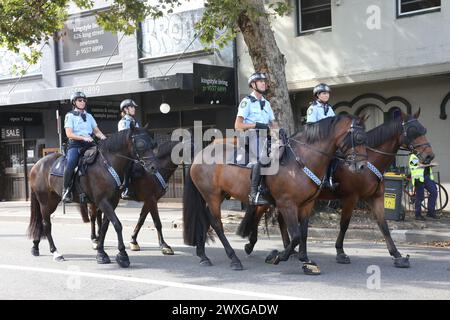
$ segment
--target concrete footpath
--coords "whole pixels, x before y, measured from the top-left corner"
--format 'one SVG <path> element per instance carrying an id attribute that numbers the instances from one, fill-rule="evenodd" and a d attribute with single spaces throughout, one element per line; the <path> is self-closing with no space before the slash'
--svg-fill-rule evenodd
<path id="1" fill-rule="evenodd" d="M 389 228 L 394 242 L 405 243 L 425 243 L 438 246 L 450 247 L 450 213 L 446 212 L 440 214 L 440 220 L 428 219 L 424 222 L 414 220 L 413 215 L 407 214 L 404 221 L 388 221 Z M 377 241 L 383 241 L 383 237 L 374 219 L 368 214 L 364 212 L 355 212 L 346 235 L 346 239 L 357 239 Z M 309 237 L 327 240 L 335 240 L 338 234 L 340 214 L 334 213 L 318 212 L 310 220 Z M 18 221 L 29 222 L 30 202 L 18 201 L 16 202 L 0 202 L 0 221 Z M 163 228 L 182 228 L 182 204 L 177 202 L 159 202 L 158 207 Z M 235 233 L 244 214 L 238 202 L 227 201 L 223 204 L 222 221 L 227 232 Z M 142 204 L 134 201 L 121 201 L 116 211 L 124 227 L 134 227 L 138 219 Z M 82 223 L 81 218 L 77 204 L 67 204 L 66 209 L 66 214 L 63 214 L 62 205 L 60 205 L 52 216 L 52 223 Z M 260 223 L 260 237 L 267 237 L 267 230 L 269 235 L 279 234 L 278 226 L 271 222 L 276 219 L 272 218 Z M 144 227 L 153 228 L 153 222 L 149 214 Z"/>

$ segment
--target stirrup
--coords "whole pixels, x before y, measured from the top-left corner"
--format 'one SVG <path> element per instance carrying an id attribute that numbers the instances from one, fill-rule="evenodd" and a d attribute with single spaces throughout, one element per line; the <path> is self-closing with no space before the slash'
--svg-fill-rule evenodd
<path id="1" fill-rule="evenodd" d="M 63 193 L 62 198 L 61 200 L 65 203 L 71 203 L 72 201 L 71 189 L 69 188 Z"/>
<path id="2" fill-rule="evenodd" d="M 131 196 L 130 196 L 128 188 L 126 188 L 121 194 L 121 198 L 124 200 L 130 200 L 131 198 Z"/>
<path id="3" fill-rule="evenodd" d="M 253 205 L 257 206 L 270 204 L 268 200 L 264 198 L 261 194 L 261 192 L 257 192 L 256 196 L 254 197 L 250 196 L 250 204 Z"/>

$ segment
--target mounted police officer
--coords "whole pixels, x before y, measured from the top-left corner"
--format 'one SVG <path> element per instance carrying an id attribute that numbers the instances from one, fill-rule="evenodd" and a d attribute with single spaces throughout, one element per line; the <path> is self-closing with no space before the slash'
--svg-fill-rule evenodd
<path id="1" fill-rule="evenodd" d="M 99 129 L 95 120 L 92 115 L 86 112 L 87 96 L 82 92 L 78 91 L 71 95 L 70 100 L 73 110 L 66 114 L 64 125 L 66 135 L 69 140 L 66 156 L 67 160 L 63 180 L 63 186 L 62 201 L 67 202 L 71 201 L 71 187 L 74 170 L 78 164 L 78 160 L 81 152 L 93 145 L 93 139 L 91 135 L 93 134 L 100 139 L 104 140 L 106 137 Z"/>
<path id="2" fill-rule="evenodd" d="M 120 109 L 122 117 L 118 124 L 118 131 L 126 130 L 132 127 L 139 127 L 139 124 L 135 118 L 136 110 L 137 105 L 134 100 L 130 99 L 124 99 L 120 105 Z M 132 164 L 129 164 L 125 171 L 124 182 L 122 187 L 124 191 L 123 191 L 121 195 L 122 199 L 127 200 L 131 198 L 129 191 L 129 186 L 131 175 L 132 168 Z"/>
<path id="3" fill-rule="evenodd" d="M 251 189 L 249 197 L 251 205 L 262 205 L 269 203 L 258 191 L 262 179 L 261 174 L 261 166 L 260 159 L 263 155 L 263 151 L 267 152 L 267 139 L 268 129 L 277 127 L 274 121 L 274 114 L 269 101 L 265 99 L 263 95 L 267 90 L 267 77 L 264 73 L 256 72 L 251 75 L 248 79 L 248 86 L 252 89 L 252 93 L 246 97 L 242 99 L 239 106 L 237 116 L 235 122 L 235 129 L 240 130 L 248 130 L 249 138 L 250 160 L 250 165 L 252 165 L 251 182 Z"/>
<path id="4" fill-rule="evenodd" d="M 335 115 L 331 105 L 328 102 L 330 98 L 331 89 L 326 83 L 321 83 L 314 87 L 313 92 L 314 100 L 311 104 L 307 110 L 307 119 L 306 123 L 314 123 L 328 117 L 334 117 Z M 327 173 L 327 179 L 325 179 L 324 186 L 328 188 L 333 190 L 337 188 L 339 184 L 333 182 L 333 175 L 337 167 L 338 163 L 337 159 L 333 158 L 328 168 Z"/>
<path id="5" fill-rule="evenodd" d="M 420 165 L 419 159 L 415 154 L 411 153 L 409 159 L 409 166 L 411 174 L 411 179 L 416 191 L 415 206 L 415 220 L 426 220 L 421 214 L 421 205 L 424 198 L 424 188 L 429 192 L 428 205 L 428 212 L 426 216 L 434 219 L 438 218 L 435 212 L 435 207 L 437 196 L 437 188 L 432 171 L 431 166 L 424 167 Z"/>

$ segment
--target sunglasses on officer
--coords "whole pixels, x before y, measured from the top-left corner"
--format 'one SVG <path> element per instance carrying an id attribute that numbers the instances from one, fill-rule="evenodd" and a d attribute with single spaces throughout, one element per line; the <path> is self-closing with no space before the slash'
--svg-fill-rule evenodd
<path id="1" fill-rule="evenodd" d="M 86 104 L 87 100 L 88 99 L 82 98 L 77 98 L 76 101 L 81 102 L 85 102 Z"/>

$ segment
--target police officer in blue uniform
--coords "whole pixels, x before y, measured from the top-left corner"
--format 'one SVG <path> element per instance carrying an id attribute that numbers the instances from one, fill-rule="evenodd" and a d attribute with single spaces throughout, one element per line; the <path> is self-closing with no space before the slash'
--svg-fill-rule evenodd
<path id="1" fill-rule="evenodd" d="M 250 203 L 254 205 L 262 205 L 269 203 L 258 191 L 262 179 L 261 174 L 261 166 L 260 159 L 264 151 L 267 152 L 265 148 L 267 139 L 267 133 L 269 129 L 277 126 L 274 118 L 274 114 L 269 101 L 265 99 L 263 95 L 267 90 L 267 77 L 264 73 L 256 72 L 249 77 L 248 82 L 249 87 L 252 89 L 252 93 L 246 97 L 242 99 L 238 108 L 237 116 L 235 122 L 235 129 L 240 130 L 249 130 L 249 143 L 252 168 L 251 181 L 251 191 L 249 197 Z"/>
<path id="2" fill-rule="evenodd" d="M 314 100 L 311 104 L 307 110 L 307 123 L 314 123 L 328 117 L 334 117 L 335 115 L 331 105 L 328 102 L 330 98 L 330 94 L 331 90 L 329 86 L 325 83 L 321 83 L 314 87 L 313 92 Z M 337 188 L 339 184 L 333 182 L 333 175 L 336 169 L 339 162 L 336 158 L 333 158 L 328 168 L 327 173 L 327 179 L 325 179 L 324 186 L 328 188 L 333 190 Z"/>
<path id="3" fill-rule="evenodd" d="M 100 139 L 104 140 L 106 137 L 99 129 L 95 120 L 92 115 L 86 112 L 87 96 L 82 92 L 76 92 L 71 95 L 70 100 L 73 110 L 67 113 L 65 117 L 64 128 L 69 142 L 66 155 L 67 159 L 63 180 L 63 188 L 62 201 L 67 202 L 71 202 L 71 192 L 70 188 L 73 176 L 74 170 L 78 163 L 79 156 L 81 151 L 86 149 L 93 145 L 93 139 L 90 135 L 94 134 Z"/>
<path id="4" fill-rule="evenodd" d="M 126 130 L 132 127 L 139 127 L 139 124 L 135 118 L 136 109 L 137 105 L 134 100 L 130 99 L 124 99 L 120 105 L 120 109 L 122 117 L 118 124 L 118 131 Z M 126 169 L 125 172 L 124 182 L 122 187 L 124 191 L 123 191 L 121 195 L 122 199 L 129 200 L 132 196 L 129 192 L 129 185 L 131 176 L 132 166 L 131 162 Z"/>

